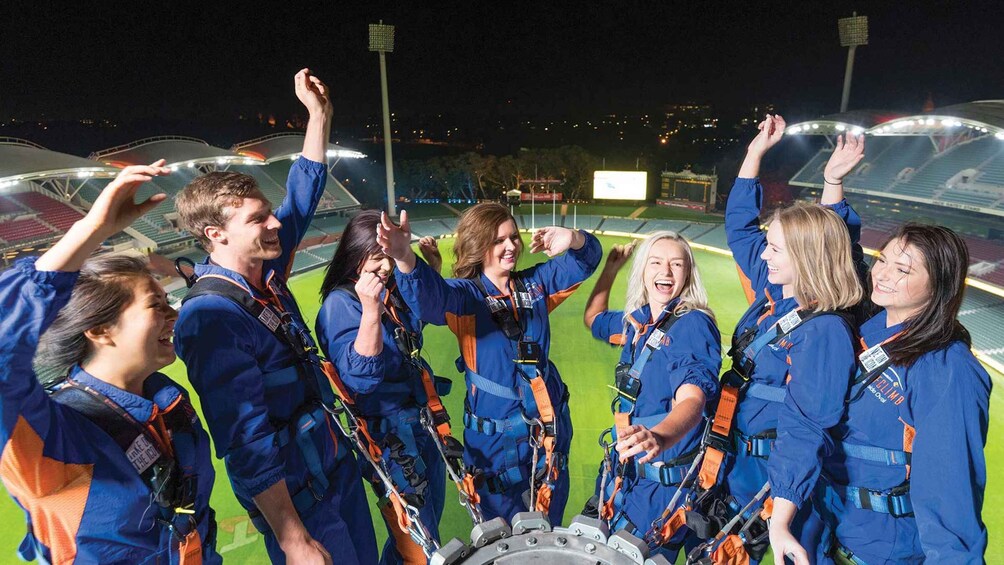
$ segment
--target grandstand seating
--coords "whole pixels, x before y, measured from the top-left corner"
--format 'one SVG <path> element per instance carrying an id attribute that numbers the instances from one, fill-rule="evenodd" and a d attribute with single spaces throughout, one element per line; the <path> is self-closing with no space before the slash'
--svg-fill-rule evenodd
<path id="1" fill-rule="evenodd" d="M 24 192 L 8 195 L 8 198 L 16 201 L 26 208 L 36 211 L 38 215 L 38 219 L 58 230 L 64 231 L 84 216 L 80 212 L 65 204 L 37 192 Z"/>
<path id="2" fill-rule="evenodd" d="M 693 242 L 720 248 L 724 249 L 728 249 L 728 245 L 724 225 L 718 225 L 714 226 L 707 226 L 712 229 L 705 230 L 698 234 L 693 236 Z M 703 228 L 703 226 L 695 225 L 694 228 Z"/>
<path id="3" fill-rule="evenodd" d="M 934 149 L 929 139 L 924 137 L 902 137 L 890 138 L 874 137 L 868 139 L 866 145 L 866 159 L 845 181 L 849 187 L 878 191 L 886 190 L 896 182 L 896 177 L 906 168 L 918 169 L 933 155 Z M 821 177 L 818 182 L 822 183 Z"/>
<path id="4" fill-rule="evenodd" d="M 328 217 L 315 218 L 311 226 L 330 235 L 339 234 L 343 231 L 350 218 L 339 216 L 326 216 Z"/>
<path id="5" fill-rule="evenodd" d="M 982 167 L 982 174 L 976 180 L 978 183 L 991 184 L 1000 186 L 1004 186 L 1004 150 L 995 156 Z"/>
<path id="6" fill-rule="evenodd" d="M 647 222 L 644 220 L 625 218 L 612 218 L 606 217 L 599 229 L 603 231 L 611 231 L 629 233 L 636 233 Z"/>
<path id="7" fill-rule="evenodd" d="M 822 176 L 825 165 L 831 154 L 831 150 L 825 149 L 819 152 L 810 160 L 808 164 L 801 169 L 792 180 L 792 182 L 797 182 L 818 184 L 823 182 Z"/>
<path id="8" fill-rule="evenodd" d="M 256 166 L 252 165 L 244 166 L 232 166 L 229 170 L 233 172 L 237 172 L 247 174 L 254 177 L 263 193 L 269 200 L 273 207 L 278 207 L 285 197 L 286 192 L 285 188 L 286 180 L 286 176 L 289 170 L 289 162 L 285 163 L 275 163 L 264 166 Z"/>
<path id="9" fill-rule="evenodd" d="M 17 201 L 4 196 L 0 196 L 0 217 L 21 215 L 29 212 Z"/>
<path id="10" fill-rule="evenodd" d="M 26 243 L 45 239 L 49 237 L 54 237 L 58 234 L 44 224 L 33 218 L 2 222 L 0 225 L 0 239 L 8 243 Z"/>
<path id="11" fill-rule="evenodd" d="M 945 182 L 962 170 L 979 166 L 1000 150 L 1000 142 L 992 137 L 987 136 L 952 148 L 926 162 L 908 179 L 901 181 L 892 187 L 890 192 L 925 198 L 933 198 L 938 191 L 945 188 Z"/>

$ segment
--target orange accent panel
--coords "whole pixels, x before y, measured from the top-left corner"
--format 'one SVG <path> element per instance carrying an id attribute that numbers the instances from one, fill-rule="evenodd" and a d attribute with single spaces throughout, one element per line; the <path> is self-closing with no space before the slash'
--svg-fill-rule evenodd
<path id="1" fill-rule="evenodd" d="M 620 346 L 624 346 L 626 343 L 626 335 L 622 333 L 620 334 L 612 334 L 608 340 L 611 345 Z"/>
<path id="2" fill-rule="evenodd" d="M 411 538 L 407 531 L 402 530 L 402 522 L 401 517 L 398 513 L 400 508 L 399 504 L 388 503 L 381 506 L 381 512 L 387 523 L 392 536 L 393 537 L 396 550 L 402 555 L 405 564 L 424 565 L 427 563 L 427 559 L 422 550 Z"/>
<path id="3" fill-rule="evenodd" d="M 549 295 L 547 299 L 547 308 L 549 313 L 553 311 L 556 308 L 577 290 L 581 283 L 576 283 L 576 284 L 566 289 Z"/>
<path id="4" fill-rule="evenodd" d="M 736 263 L 736 268 L 741 285 L 748 303 L 750 304 L 754 303 L 756 291 L 752 288 L 750 279 L 745 274 Z"/>
<path id="5" fill-rule="evenodd" d="M 475 321 L 474 315 L 466 315 L 460 316 L 450 313 L 446 313 L 446 317 L 447 325 L 457 338 L 463 359 L 467 367 L 472 371 L 477 372 L 477 345 Z"/>
<path id="6" fill-rule="evenodd" d="M 686 508 L 683 506 L 677 508 L 668 520 L 664 524 L 660 531 L 661 541 L 665 544 L 675 535 L 678 530 L 686 524 Z"/>
<path id="7" fill-rule="evenodd" d="M 760 512 L 760 517 L 766 520 L 772 518 L 773 506 L 773 497 L 768 497 L 763 501 L 763 506 Z"/>
<path id="8" fill-rule="evenodd" d="M 701 466 L 698 473 L 698 483 L 702 490 L 706 490 L 715 485 L 724 457 L 724 453 L 715 448 L 707 447 Z"/>
<path id="9" fill-rule="evenodd" d="M 903 422 L 904 427 L 903 440 L 903 448 L 904 452 L 912 454 L 914 439 L 915 441 L 916 432 L 915 428 Z M 907 464 L 906 469 L 907 474 L 906 479 L 909 479 L 911 466 Z"/>
<path id="10" fill-rule="evenodd" d="M 192 529 L 182 542 L 179 545 L 179 565 L 202 565 L 202 552 L 201 537 L 196 529 Z"/>
<path id="11" fill-rule="evenodd" d="M 19 416 L 10 439 L 0 455 L 0 474 L 7 489 L 31 515 L 35 537 L 50 549 L 53 563 L 70 563 L 76 558 L 76 537 L 83 515 L 93 477 L 93 464 L 68 464 L 42 455 L 44 442 L 23 416 Z"/>
<path id="12" fill-rule="evenodd" d="M 615 429 L 618 437 L 623 437 L 623 430 L 630 425 L 630 414 L 625 412 L 616 412 L 614 415 Z"/>
<path id="13" fill-rule="evenodd" d="M 732 534 L 727 536 L 720 546 L 715 550 L 711 556 L 711 561 L 716 565 L 749 565 L 750 561 L 749 556 L 746 552 L 741 539 L 736 535 Z"/>

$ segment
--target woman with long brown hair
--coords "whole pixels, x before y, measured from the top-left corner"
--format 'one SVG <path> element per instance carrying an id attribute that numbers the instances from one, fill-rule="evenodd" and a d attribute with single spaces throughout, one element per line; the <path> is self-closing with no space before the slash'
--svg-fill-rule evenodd
<path id="1" fill-rule="evenodd" d="M 568 493 L 567 457 L 572 434 L 567 388 L 549 358 L 550 340 L 549 312 L 559 305 L 594 271 L 602 255 L 600 244 L 591 234 L 559 227 L 541 228 L 533 234 L 530 252 L 544 251 L 552 259 L 520 271 L 516 267 L 523 245 L 515 220 L 505 205 L 484 202 L 466 210 L 459 221 L 455 246 L 454 279 L 445 279 L 417 258 L 411 247 L 411 232 L 405 211 L 398 227 L 385 217 L 377 230 L 377 242 L 396 263 L 395 278 L 403 298 L 418 317 L 429 324 L 448 325 L 457 338 L 461 354 L 457 367 L 465 372 L 467 388 L 465 403 L 465 459 L 468 465 L 485 471 L 479 491 L 485 518 L 501 516 L 508 520 L 521 510 L 534 509 L 548 513 L 552 523 L 560 523 Z"/>

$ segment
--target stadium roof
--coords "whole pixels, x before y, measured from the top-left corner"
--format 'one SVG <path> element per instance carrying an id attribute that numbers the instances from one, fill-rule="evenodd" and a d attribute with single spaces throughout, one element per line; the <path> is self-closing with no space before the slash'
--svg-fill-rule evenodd
<path id="1" fill-rule="evenodd" d="M 258 159 L 248 158 L 222 148 L 212 146 L 200 139 L 180 136 L 162 136 L 138 140 L 131 143 L 91 153 L 90 157 L 103 163 L 119 167 L 141 164 L 148 164 L 162 158 L 166 160 L 166 166 L 191 166 L 214 163 L 222 165 L 230 163 L 251 164 L 260 163 Z"/>
<path id="2" fill-rule="evenodd" d="M 964 133 L 991 134 L 1004 141 L 1004 100 L 984 100 L 942 107 L 927 113 L 905 116 L 887 112 L 868 110 L 841 113 L 801 122 L 788 126 L 786 133 L 790 135 L 834 135 L 846 131 L 878 136 L 935 135 L 955 135 Z"/>
<path id="3" fill-rule="evenodd" d="M 282 159 L 296 159 L 302 151 L 304 137 L 304 133 L 278 133 L 236 144 L 230 149 L 234 152 L 244 156 L 269 163 Z M 327 157 L 348 158 L 364 158 L 367 156 L 360 152 L 344 148 L 335 144 L 328 143 Z"/>
<path id="4" fill-rule="evenodd" d="M 114 177 L 120 169 L 76 156 L 52 151 L 31 142 L 14 138 L 0 138 L 0 188 L 4 188 L 17 182 L 58 178 Z"/>

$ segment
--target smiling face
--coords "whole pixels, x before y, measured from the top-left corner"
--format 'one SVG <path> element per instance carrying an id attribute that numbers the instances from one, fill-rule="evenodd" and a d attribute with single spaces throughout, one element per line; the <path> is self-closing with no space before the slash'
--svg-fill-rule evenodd
<path id="1" fill-rule="evenodd" d="M 688 283 L 690 272 L 688 257 L 686 250 L 681 243 L 670 239 L 661 239 L 652 245 L 648 256 L 646 260 L 642 276 L 653 319 L 657 316 L 670 302 L 681 294 Z"/>
<path id="2" fill-rule="evenodd" d="M 393 271 L 394 266 L 391 258 L 382 252 L 378 252 L 369 255 L 357 271 L 357 275 L 366 272 L 375 273 L 385 284 Z"/>
<path id="3" fill-rule="evenodd" d="M 788 252 L 782 227 L 780 221 L 776 219 L 769 224 L 766 236 L 767 245 L 760 257 L 766 262 L 768 270 L 768 279 L 771 284 L 785 286 L 785 296 L 790 295 L 789 290 L 793 287 L 795 280 L 795 270 Z"/>
<path id="4" fill-rule="evenodd" d="M 249 196 L 241 199 L 238 206 L 228 208 L 232 215 L 220 231 L 222 238 L 220 242 L 228 248 L 228 255 L 239 257 L 247 261 L 264 261 L 278 258 L 282 251 L 278 236 L 278 232 L 282 225 L 272 212 L 270 203 L 263 197 Z"/>
<path id="5" fill-rule="evenodd" d="M 914 316 L 929 304 L 932 295 L 930 275 L 924 263 L 923 256 L 913 244 L 904 245 L 902 239 L 897 238 L 889 242 L 879 255 L 871 269 L 872 290 L 871 299 L 873 303 L 886 309 L 888 318 L 891 323 L 899 323 Z"/>
<path id="6" fill-rule="evenodd" d="M 166 294 L 161 286 L 151 277 L 136 278 L 133 287 L 132 302 L 121 312 L 117 321 L 106 330 L 107 341 L 96 345 L 95 355 L 112 355 L 117 365 L 139 375 L 147 375 L 168 365 L 175 360 L 175 350 L 172 342 L 174 326 L 178 314 L 168 303 Z"/>
<path id="7" fill-rule="evenodd" d="M 507 220 L 498 226 L 495 239 L 489 247 L 483 259 L 483 271 L 490 277 L 510 272 L 515 269 L 522 245 L 515 223 L 511 220 Z"/>

